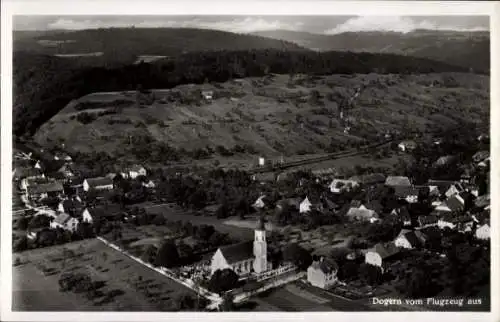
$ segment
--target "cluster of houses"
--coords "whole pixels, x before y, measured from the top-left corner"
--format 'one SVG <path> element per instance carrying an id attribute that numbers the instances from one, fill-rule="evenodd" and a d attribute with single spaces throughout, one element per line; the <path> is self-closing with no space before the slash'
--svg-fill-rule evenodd
<path id="1" fill-rule="evenodd" d="M 37 214 L 41 214 L 51 217 L 50 228 L 60 228 L 75 233 L 79 223 L 92 223 L 98 218 L 108 218 L 120 213 L 120 208 L 108 205 L 92 206 L 86 200 L 86 195 L 90 192 L 94 192 L 99 200 L 99 194 L 115 189 L 116 185 L 115 180 L 119 174 L 123 179 L 133 179 L 147 175 L 147 171 L 143 166 L 135 165 L 117 173 L 111 173 L 103 177 L 85 178 L 78 178 L 74 170 L 72 157 L 64 153 L 57 153 L 53 155 L 53 160 L 45 163 L 52 163 L 48 168 L 44 168 L 39 160 L 33 160 L 30 154 L 18 153 L 13 171 L 13 179 L 26 206 L 35 210 Z M 49 199 L 54 199 L 58 204 L 56 208 L 52 210 L 42 205 Z M 28 238 L 35 239 L 40 229 L 27 231 Z M 144 180 L 143 185 L 149 188 L 154 188 L 154 182 Z"/>

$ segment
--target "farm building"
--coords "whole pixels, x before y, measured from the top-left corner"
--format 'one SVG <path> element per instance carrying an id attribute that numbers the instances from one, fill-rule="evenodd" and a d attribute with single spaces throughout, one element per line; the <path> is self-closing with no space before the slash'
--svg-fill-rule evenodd
<path id="1" fill-rule="evenodd" d="M 403 152 L 408 152 L 413 150 L 416 149 L 417 146 L 416 142 L 412 141 L 403 141 L 398 144 L 398 146 L 399 150 Z"/>
<path id="2" fill-rule="evenodd" d="M 353 180 L 334 179 L 329 186 L 331 192 L 334 193 L 341 193 L 345 191 L 348 192 L 358 187 L 359 183 Z"/>
<path id="3" fill-rule="evenodd" d="M 139 165 L 134 165 L 127 169 L 128 176 L 132 179 L 134 179 L 138 177 L 139 176 L 145 176 L 147 175 L 147 171 L 143 166 Z"/>
<path id="4" fill-rule="evenodd" d="M 61 228 L 72 232 L 76 231 L 79 221 L 75 217 L 71 217 L 69 214 L 63 213 L 61 213 L 51 222 L 50 227 L 54 229 L 57 228 Z"/>
<path id="5" fill-rule="evenodd" d="M 420 244 L 420 242 L 414 231 L 409 230 L 405 229 L 402 229 L 401 231 L 394 241 L 395 246 L 402 248 L 411 249 L 418 247 Z"/>
<path id="6" fill-rule="evenodd" d="M 259 209 L 263 209 L 266 205 L 264 201 L 265 195 L 262 195 L 254 202 L 253 207 L 259 210 Z"/>
<path id="7" fill-rule="evenodd" d="M 64 193 L 64 189 L 62 184 L 58 182 L 51 182 L 47 183 L 29 186 L 27 189 L 29 199 L 35 201 L 39 201 L 46 198 L 53 197 L 59 197 Z"/>
<path id="8" fill-rule="evenodd" d="M 114 186 L 113 184 L 113 180 L 106 177 L 99 177 L 95 178 L 89 178 L 84 180 L 83 183 L 83 190 L 87 192 L 90 190 L 112 190 Z"/>

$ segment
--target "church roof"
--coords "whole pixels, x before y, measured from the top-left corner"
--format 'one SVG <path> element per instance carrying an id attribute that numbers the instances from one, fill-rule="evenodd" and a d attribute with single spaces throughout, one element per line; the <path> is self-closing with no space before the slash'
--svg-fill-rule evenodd
<path id="1" fill-rule="evenodd" d="M 219 248 L 222 254 L 226 260 L 228 264 L 230 264 L 238 262 L 249 259 L 254 257 L 253 252 L 253 241 L 248 241 L 240 243 L 226 246 Z"/>

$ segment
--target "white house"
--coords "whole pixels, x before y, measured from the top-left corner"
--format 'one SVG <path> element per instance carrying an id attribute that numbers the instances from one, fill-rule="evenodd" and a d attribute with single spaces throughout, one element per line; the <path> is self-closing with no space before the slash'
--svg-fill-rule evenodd
<path id="1" fill-rule="evenodd" d="M 145 182 L 142 183 L 143 186 L 147 188 L 152 189 L 156 187 L 155 183 L 151 180 L 150 179 L 147 183 Z"/>
<path id="2" fill-rule="evenodd" d="M 85 192 L 87 192 L 92 189 L 95 190 L 112 190 L 113 188 L 113 180 L 109 178 L 105 177 L 99 177 L 95 178 L 89 178 L 84 180 L 83 184 L 83 188 Z"/>
<path id="3" fill-rule="evenodd" d="M 265 207 L 265 203 L 263 199 L 267 196 L 263 195 L 261 196 L 254 202 L 253 207 L 257 209 L 263 209 Z"/>
<path id="4" fill-rule="evenodd" d="M 448 199 L 449 198 L 460 193 L 464 191 L 464 190 L 463 186 L 459 183 L 455 183 L 454 185 L 453 183 L 445 193 L 445 195 Z"/>
<path id="5" fill-rule="evenodd" d="M 300 204 L 299 209 L 299 213 L 306 213 L 310 211 L 312 206 L 312 204 L 309 200 L 307 196 Z"/>
<path id="6" fill-rule="evenodd" d="M 331 260 L 325 259 L 322 256 L 319 261 L 315 261 L 311 264 L 307 270 L 307 279 L 310 284 L 314 286 L 319 288 L 326 289 L 330 287 L 335 284 L 338 280 L 337 275 L 338 270 L 338 266 L 335 262 Z"/>
<path id="7" fill-rule="evenodd" d="M 404 141 L 398 144 L 398 148 L 403 152 L 414 150 L 417 146 L 417 144 L 413 141 Z"/>
<path id="8" fill-rule="evenodd" d="M 330 191 L 333 193 L 340 193 L 344 191 L 350 191 L 355 188 L 359 186 L 359 183 L 353 180 L 334 179 L 329 186 Z"/>
<path id="9" fill-rule="evenodd" d="M 134 165 L 128 169 L 128 173 L 130 178 L 133 179 L 137 178 L 139 176 L 145 176 L 147 175 L 147 171 L 143 166 L 139 165 Z"/>
<path id="10" fill-rule="evenodd" d="M 477 228 L 475 233 L 475 237 L 478 239 L 482 240 L 486 240 L 490 239 L 490 225 L 487 223 L 485 223 Z"/>
<path id="11" fill-rule="evenodd" d="M 260 166 L 264 166 L 265 164 L 265 158 L 261 157 L 259 157 L 258 164 Z"/>
<path id="12" fill-rule="evenodd" d="M 393 243 L 382 244 L 380 243 L 366 252 L 365 257 L 365 263 L 381 268 L 383 273 L 386 268 L 387 264 L 389 260 L 400 252 L 399 248 Z"/>
<path id="13" fill-rule="evenodd" d="M 210 101 L 213 99 L 213 93 L 214 95 L 213 91 L 209 90 L 205 90 L 207 91 L 202 91 L 202 96 L 205 100 Z"/>
<path id="14" fill-rule="evenodd" d="M 61 213 L 50 223 L 50 227 L 54 229 L 59 227 L 65 230 L 68 230 L 72 232 L 76 231 L 78 223 L 79 223 L 78 219 L 75 218 L 65 213 Z"/>
<path id="15" fill-rule="evenodd" d="M 403 229 L 394 241 L 395 246 L 398 247 L 407 249 L 411 249 L 415 248 L 419 246 L 420 242 L 414 231 Z"/>

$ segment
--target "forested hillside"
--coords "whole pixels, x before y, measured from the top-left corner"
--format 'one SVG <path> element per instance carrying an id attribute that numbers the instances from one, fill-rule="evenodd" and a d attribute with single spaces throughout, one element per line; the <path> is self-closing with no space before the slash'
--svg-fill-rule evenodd
<path id="1" fill-rule="evenodd" d="M 490 70 L 490 39 L 489 32 L 470 32 L 448 31 L 418 30 L 409 33 L 391 32 L 348 32 L 332 35 L 316 34 L 283 30 L 274 30 L 255 33 L 257 35 L 293 42 L 304 47 L 320 51 L 344 51 L 401 54 L 427 58 L 486 72 Z"/>
<path id="2" fill-rule="evenodd" d="M 36 33 L 18 32 L 14 37 L 14 50 L 27 51 L 49 55 L 98 53 L 103 55 L 93 59 L 102 64 L 111 65 L 132 63 L 141 55 L 155 55 L 171 57 L 191 52 L 230 50 L 271 49 L 300 51 L 305 49 L 293 43 L 254 35 L 240 34 L 215 30 L 184 28 L 109 28 L 105 29 L 99 29 L 72 31 L 48 31 L 42 34 Z"/>
<path id="3" fill-rule="evenodd" d="M 171 88 L 180 84 L 201 83 L 205 81 L 223 82 L 232 78 L 240 78 L 254 76 L 262 76 L 269 73 L 286 74 L 304 73 L 318 75 L 367 73 L 394 74 L 449 72 L 462 72 L 467 70 L 460 67 L 425 59 L 387 54 L 332 52 L 319 53 L 302 51 L 296 52 L 266 49 L 262 50 L 222 51 L 191 53 L 179 56 L 175 59 L 147 64 L 129 65 L 116 68 L 92 67 L 82 67 L 81 62 L 87 59 L 74 59 L 70 60 L 19 52 L 14 55 L 14 132 L 17 136 L 33 134 L 39 126 L 49 119 L 72 100 L 93 92 L 109 91 L 135 90 L 139 84 L 144 88 Z"/>

